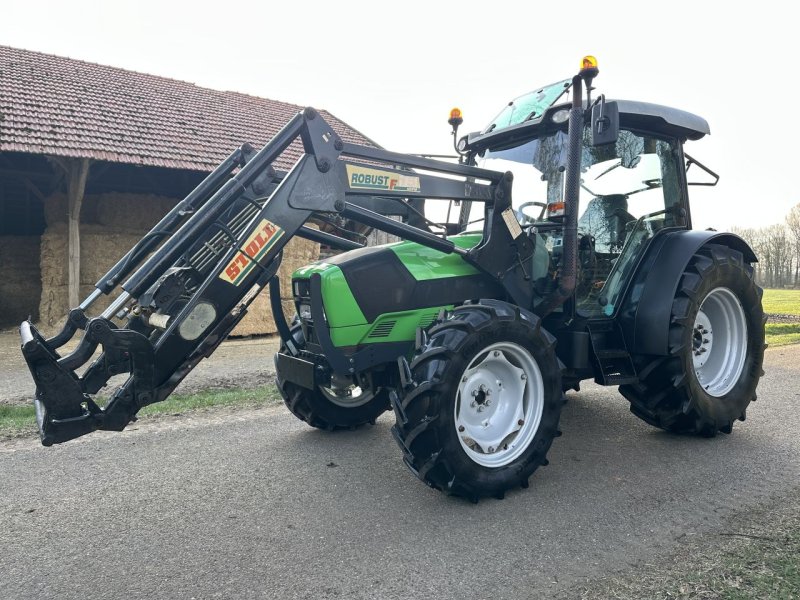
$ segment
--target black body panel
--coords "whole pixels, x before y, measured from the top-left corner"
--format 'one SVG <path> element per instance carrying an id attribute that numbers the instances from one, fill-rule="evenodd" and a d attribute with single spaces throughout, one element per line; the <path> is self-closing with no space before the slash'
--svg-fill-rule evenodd
<path id="1" fill-rule="evenodd" d="M 338 266 L 342 271 L 359 307 L 367 320 L 372 323 L 381 314 L 434 306 L 460 304 L 469 299 L 490 298 L 504 299 L 506 294 L 497 282 L 482 274 L 417 281 L 393 251 L 382 247 L 367 247 L 325 261 L 330 264 Z"/>

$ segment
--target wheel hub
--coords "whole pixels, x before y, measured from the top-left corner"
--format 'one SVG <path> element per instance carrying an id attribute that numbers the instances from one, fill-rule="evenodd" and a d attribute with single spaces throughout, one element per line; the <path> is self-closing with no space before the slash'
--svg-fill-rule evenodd
<path id="1" fill-rule="evenodd" d="M 728 393 L 739 380 L 744 368 L 748 342 L 747 324 L 743 308 L 735 294 L 727 288 L 720 287 L 709 292 L 702 302 L 695 318 L 692 334 L 692 361 L 697 380 L 707 393 L 716 397 L 720 397 Z"/>
<path id="2" fill-rule="evenodd" d="M 361 406 L 373 399 L 374 395 L 371 391 L 362 389 L 360 386 L 354 384 L 344 387 L 335 386 L 330 388 L 324 387 L 318 388 L 329 401 L 338 406 L 345 408 L 353 408 Z"/>
<path id="3" fill-rule="evenodd" d="M 713 330 L 709 319 L 702 309 L 698 311 L 693 332 L 692 346 L 693 348 L 693 361 L 696 369 L 703 366 L 711 353 L 713 345 Z"/>
<path id="4" fill-rule="evenodd" d="M 543 382 L 536 362 L 526 350 L 516 344 L 503 342 L 490 346 L 475 357 L 464 372 L 459 386 L 455 412 L 455 423 L 461 445 L 472 460 L 484 466 L 499 467 L 512 461 L 527 448 L 537 430 L 543 407 Z"/>

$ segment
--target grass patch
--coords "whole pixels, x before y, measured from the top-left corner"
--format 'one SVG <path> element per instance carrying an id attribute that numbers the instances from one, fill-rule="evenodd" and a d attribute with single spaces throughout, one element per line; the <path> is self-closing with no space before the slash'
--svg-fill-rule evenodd
<path id="1" fill-rule="evenodd" d="M 787 314 L 800 315 L 800 290 L 765 289 L 762 300 L 763 307 L 765 313 L 780 314 Z"/>
<path id="2" fill-rule="evenodd" d="M 757 599 L 772 600 L 800 598 L 800 494 L 795 490 L 782 499 L 754 510 L 743 512 L 729 519 L 727 529 L 699 536 L 693 541 L 687 542 L 673 556 L 656 558 L 630 575 L 616 578 L 607 578 L 557 594 L 556 598 L 639 600 L 666 599 L 715 599 L 734 600 Z"/>
<path id="3" fill-rule="evenodd" d="M 179 394 L 173 395 L 163 402 L 150 405 L 141 410 L 138 415 L 144 418 L 162 415 L 175 415 L 219 407 L 252 408 L 278 404 L 282 400 L 274 384 L 245 390 L 237 389 L 206 391 L 193 394 Z M 33 405 L 8 405 L 0 404 L 0 437 L 10 437 L 36 433 L 35 412 Z"/>
<path id="4" fill-rule="evenodd" d="M 768 322 L 765 326 L 766 340 L 770 347 L 782 346 L 791 344 L 800 343 L 800 323 L 772 323 Z"/>
<path id="5" fill-rule="evenodd" d="M 245 390 L 235 389 L 203 391 L 195 394 L 170 396 L 167 400 L 147 406 L 138 413 L 141 416 L 178 413 L 216 407 L 255 407 L 278 404 L 281 400 L 280 394 L 274 384 Z"/>
<path id="6" fill-rule="evenodd" d="M 762 301 L 764 312 L 768 314 L 800 315 L 800 290 L 765 289 Z M 768 322 L 765 327 L 766 341 L 771 347 L 800 343 L 800 322 L 794 323 L 780 323 Z"/>
<path id="7" fill-rule="evenodd" d="M 33 433 L 36 431 L 35 412 L 33 405 L 10 405 L 0 404 L 0 437 L 6 437 L 18 435 L 25 433 Z"/>

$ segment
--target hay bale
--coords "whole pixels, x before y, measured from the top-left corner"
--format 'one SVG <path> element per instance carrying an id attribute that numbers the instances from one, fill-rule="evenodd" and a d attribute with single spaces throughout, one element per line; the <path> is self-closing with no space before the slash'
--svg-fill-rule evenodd
<path id="1" fill-rule="evenodd" d="M 39 298 L 42 290 L 39 264 L 40 240 L 38 236 L 1 236 L 0 241 L 0 326 L 16 325 L 27 317 L 38 318 Z"/>
<path id="2" fill-rule="evenodd" d="M 90 197 L 89 208 L 91 213 L 85 217 L 85 221 L 104 226 L 120 232 L 127 231 L 145 233 L 154 227 L 162 217 L 178 203 L 179 199 L 153 195 L 121 194 L 104 194 Z"/>
<path id="3" fill-rule="evenodd" d="M 41 272 L 42 290 L 39 311 L 40 322 L 44 327 L 57 327 L 63 320 L 70 308 L 68 304 L 67 241 L 67 224 L 57 223 L 46 230 L 41 239 Z M 95 284 L 142 236 L 137 233 L 123 233 L 111 231 L 99 225 L 81 224 L 81 249 L 80 298 L 82 299 L 92 292 Z M 111 298 L 103 296 L 91 308 L 91 314 L 98 314 L 110 303 Z"/>
<path id="4" fill-rule="evenodd" d="M 177 203 L 179 199 L 143 194 L 108 193 L 86 196 L 82 205 L 80 230 L 81 246 L 80 299 L 84 298 L 93 291 L 95 282 L 114 264 Z M 48 226 L 41 239 L 40 263 L 41 267 L 41 299 L 39 303 L 39 323 L 45 333 L 57 330 L 64 321 L 68 310 L 68 278 L 67 259 L 68 233 L 66 221 L 67 199 L 63 193 L 51 195 L 44 203 L 45 220 Z M 98 314 L 110 304 L 111 298 L 103 296 L 93 306 L 89 314 Z"/>
<path id="5" fill-rule="evenodd" d="M 65 223 L 56 223 L 47 229 L 41 239 L 41 272 L 42 290 L 39 311 L 40 326 L 48 336 L 59 329 L 71 307 L 67 306 L 68 292 L 67 257 L 67 227 Z M 136 243 L 145 232 L 137 233 L 115 230 L 95 224 L 81 224 L 81 253 L 80 298 L 84 298 L 93 291 L 95 282 Z M 294 313 L 291 291 L 291 274 L 298 268 L 319 259 L 319 244 L 296 237 L 288 243 L 283 252 L 283 260 L 279 273 L 286 316 L 290 319 Z M 238 336 L 272 334 L 277 332 L 271 311 L 268 291 L 264 290 L 251 305 L 248 313 L 231 335 Z M 111 298 L 103 295 L 92 307 L 90 314 L 98 314 L 110 304 Z"/>
<path id="6" fill-rule="evenodd" d="M 81 211 L 81 225 L 88 224 L 100 225 L 118 232 L 136 232 L 142 234 L 151 229 L 180 199 L 145 194 L 107 193 L 105 194 L 87 195 L 84 199 Z M 48 227 L 66 222 L 67 208 L 67 198 L 62 192 L 49 197 L 44 203 L 45 220 Z"/>

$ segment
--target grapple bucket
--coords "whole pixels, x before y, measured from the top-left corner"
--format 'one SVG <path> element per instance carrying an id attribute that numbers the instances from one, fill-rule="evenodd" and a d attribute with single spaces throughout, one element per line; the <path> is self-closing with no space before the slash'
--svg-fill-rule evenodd
<path id="1" fill-rule="evenodd" d="M 20 326 L 21 344 L 22 352 L 36 384 L 36 395 L 34 400 L 37 423 L 40 431 L 42 443 L 47 446 L 68 440 L 90 432 L 96 429 L 98 425 L 94 417 L 100 410 L 90 398 L 82 392 L 80 383 L 74 373 L 60 366 L 57 362 L 61 357 L 54 351 L 31 323 L 26 321 Z"/>

